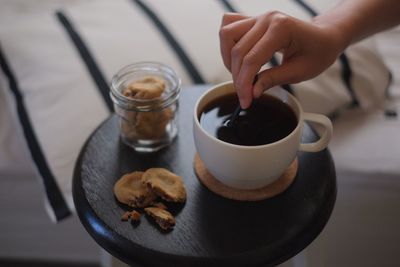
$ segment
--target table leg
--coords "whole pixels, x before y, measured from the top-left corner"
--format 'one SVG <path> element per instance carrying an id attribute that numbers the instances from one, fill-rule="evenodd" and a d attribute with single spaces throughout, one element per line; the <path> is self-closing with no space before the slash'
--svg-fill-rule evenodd
<path id="1" fill-rule="evenodd" d="M 113 256 L 103 249 L 101 249 L 100 254 L 100 263 L 101 267 L 129 267 L 129 266 Z"/>

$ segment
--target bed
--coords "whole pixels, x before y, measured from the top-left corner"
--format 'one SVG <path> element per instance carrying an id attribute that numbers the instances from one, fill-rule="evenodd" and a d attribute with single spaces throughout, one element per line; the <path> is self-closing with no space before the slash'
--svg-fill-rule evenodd
<path id="1" fill-rule="evenodd" d="M 278 10 L 305 20 L 331 7 L 336 1 L 303 1 L 209 0 L 205 1 L 185 0 L 133 0 L 41 1 L 0 0 L 0 195 L 3 214 L 0 221 L 0 259 L 24 259 L 94 263 L 101 263 L 100 249 L 82 228 L 75 213 L 71 195 L 72 172 L 79 150 L 92 131 L 113 112 L 108 95 L 108 85 L 114 73 L 127 64 L 142 61 L 158 61 L 173 67 L 180 75 L 183 86 L 195 84 L 215 84 L 232 78 L 224 68 L 219 54 L 218 31 L 222 13 L 235 11 L 253 15 L 269 10 Z M 338 182 L 338 196 L 336 206 L 327 227 L 305 252 L 291 264 L 298 266 L 399 266 L 398 251 L 400 216 L 397 212 L 400 208 L 400 114 L 400 54 L 397 49 L 400 39 L 400 28 L 395 28 L 350 47 L 327 71 L 314 79 L 291 86 L 306 111 L 323 113 L 332 117 L 334 125 L 334 135 L 329 147 L 335 160 Z"/>

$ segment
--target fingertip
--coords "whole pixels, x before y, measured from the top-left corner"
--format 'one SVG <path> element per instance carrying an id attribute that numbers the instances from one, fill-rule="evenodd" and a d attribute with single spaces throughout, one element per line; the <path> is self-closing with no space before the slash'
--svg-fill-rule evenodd
<path id="1" fill-rule="evenodd" d="M 262 94 L 264 92 L 265 88 L 258 83 L 256 83 L 253 88 L 253 97 L 255 98 L 259 98 Z"/>
<path id="2" fill-rule="evenodd" d="M 254 89 L 253 94 L 253 98 L 259 98 L 261 96 L 262 92 L 258 90 Z"/>
<path id="3" fill-rule="evenodd" d="M 250 105 L 252 101 L 252 94 L 251 90 L 244 90 L 243 91 L 243 87 L 238 87 L 236 88 L 241 88 L 242 90 L 237 90 L 237 93 L 239 100 L 240 105 L 242 109 L 247 109 Z"/>
<path id="4" fill-rule="evenodd" d="M 252 101 L 251 99 L 243 98 L 239 98 L 239 102 L 242 109 L 246 109 L 250 107 Z"/>
<path id="5" fill-rule="evenodd" d="M 258 98 L 267 90 L 271 88 L 275 85 L 272 78 L 271 73 L 270 73 L 272 69 L 269 69 L 264 71 L 258 75 L 259 77 L 258 81 L 253 85 L 253 96 L 254 98 Z"/>

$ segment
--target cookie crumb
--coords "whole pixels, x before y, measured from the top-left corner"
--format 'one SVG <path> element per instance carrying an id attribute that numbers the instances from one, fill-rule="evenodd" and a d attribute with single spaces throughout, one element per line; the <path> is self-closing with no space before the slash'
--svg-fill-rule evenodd
<path id="1" fill-rule="evenodd" d="M 131 211 L 127 211 L 121 216 L 121 220 L 124 221 L 129 221 L 129 219 L 130 219 L 135 222 L 136 222 L 140 221 L 141 215 L 141 213 L 135 210 Z"/>
<path id="2" fill-rule="evenodd" d="M 129 220 L 131 216 L 131 212 L 127 211 L 121 216 L 121 220 L 124 221 L 128 221 Z"/>
<path id="3" fill-rule="evenodd" d="M 141 215 L 141 213 L 137 212 L 139 211 L 133 210 L 131 213 L 131 219 L 136 222 L 140 221 Z"/>

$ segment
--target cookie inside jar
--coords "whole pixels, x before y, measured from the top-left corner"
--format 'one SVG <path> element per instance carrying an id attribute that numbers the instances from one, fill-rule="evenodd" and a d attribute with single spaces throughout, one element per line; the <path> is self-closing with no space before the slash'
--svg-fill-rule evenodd
<path id="1" fill-rule="evenodd" d="M 123 69 L 116 75 L 113 78 L 111 89 L 111 94 L 116 112 L 120 117 L 119 122 L 121 137 L 123 142 L 138 151 L 145 152 L 150 152 L 155 151 L 171 143 L 174 138 L 177 134 L 177 122 L 178 100 L 180 89 L 180 80 L 175 73 L 171 69 L 164 65 L 153 63 L 145 63 L 128 66 Z"/>
<path id="2" fill-rule="evenodd" d="M 129 111 L 126 115 L 126 120 L 122 122 L 121 129 L 123 132 L 122 134 L 129 138 L 146 140 L 151 139 L 159 139 L 165 136 L 168 125 L 175 116 L 175 110 L 171 107 L 164 107 L 166 108 L 155 109 L 151 111 Z M 164 79 L 154 76 L 146 76 L 128 84 L 122 91 L 122 94 L 126 97 L 132 100 L 150 100 L 155 101 L 161 98 L 165 93 L 167 86 Z"/>

